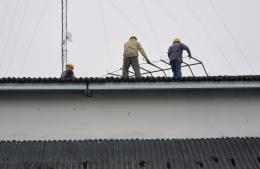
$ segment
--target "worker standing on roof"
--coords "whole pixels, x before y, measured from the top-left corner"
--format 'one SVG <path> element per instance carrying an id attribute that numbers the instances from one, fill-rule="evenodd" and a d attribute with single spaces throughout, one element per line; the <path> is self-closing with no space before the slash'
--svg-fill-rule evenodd
<path id="1" fill-rule="evenodd" d="M 129 40 L 129 41 L 124 44 L 124 50 L 123 57 L 124 55 L 123 64 L 123 73 L 122 77 L 128 77 L 129 75 L 129 68 L 131 65 L 135 73 L 135 77 L 137 78 L 141 77 L 139 64 L 138 57 L 138 50 L 146 60 L 149 65 L 151 63 L 148 58 L 144 50 L 141 45 L 137 40 L 137 37 L 133 36 L 131 36 Z"/>
<path id="2" fill-rule="evenodd" d="M 181 44 L 181 40 L 179 38 L 175 38 L 172 45 L 169 47 L 168 52 L 168 56 L 170 60 L 170 63 L 172 71 L 174 75 L 174 77 L 182 77 L 181 66 L 182 61 L 183 63 L 182 53 L 183 55 L 183 50 L 186 50 L 188 53 L 188 57 L 190 58 L 192 57 L 191 54 L 189 47 L 182 43 Z"/>
<path id="3" fill-rule="evenodd" d="M 62 73 L 61 78 L 64 80 L 73 80 L 77 77 L 74 76 L 73 68 L 74 70 L 74 65 L 72 64 L 67 64 L 66 66 L 66 70 Z"/>

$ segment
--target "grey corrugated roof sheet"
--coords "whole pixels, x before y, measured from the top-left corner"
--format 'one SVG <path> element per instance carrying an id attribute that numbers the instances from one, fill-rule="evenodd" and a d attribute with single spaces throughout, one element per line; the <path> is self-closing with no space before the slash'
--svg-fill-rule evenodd
<path id="1" fill-rule="evenodd" d="M 11 83 L 42 83 L 99 83 L 120 82 L 132 82 L 136 83 L 141 82 L 226 82 L 243 81 L 241 82 L 248 81 L 260 81 L 260 75 L 246 75 L 242 76 L 215 76 L 187 77 L 176 78 L 168 77 L 150 77 L 130 78 L 108 77 L 104 78 L 94 77 L 80 77 L 74 80 L 69 81 L 67 80 L 63 80 L 60 78 L 44 78 L 38 77 L 40 78 L 22 77 L 23 78 L 17 77 L 6 77 L 0 78 L 0 84 Z"/>
<path id="2" fill-rule="evenodd" d="M 0 168 L 3 169 L 199 169 L 203 168 L 208 169 L 260 169 L 260 138 L 223 138 L 221 139 L 202 139 L 180 140 L 104 140 L 65 141 L 28 141 L 20 142 L 16 141 L 8 142 L 0 141 Z"/>

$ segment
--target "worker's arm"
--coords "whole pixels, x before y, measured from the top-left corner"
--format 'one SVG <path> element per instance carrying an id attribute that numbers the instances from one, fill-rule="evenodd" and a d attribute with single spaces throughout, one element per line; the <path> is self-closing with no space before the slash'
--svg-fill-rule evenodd
<path id="1" fill-rule="evenodd" d="M 138 49 L 143 57 L 146 59 L 148 59 L 148 58 L 144 50 L 139 42 L 137 42 L 138 48 Z"/>
<path id="2" fill-rule="evenodd" d="M 170 58 L 171 52 L 171 46 L 170 46 L 167 53 L 168 53 L 168 57 Z"/>
<path id="3" fill-rule="evenodd" d="M 74 76 L 74 71 L 71 71 L 71 76 L 74 81 L 76 78 L 75 74 Z"/>
<path id="4" fill-rule="evenodd" d="M 189 47 L 183 44 L 183 49 L 187 51 L 188 53 L 188 57 L 191 58 L 192 57 Z"/>
<path id="5" fill-rule="evenodd" d="M 143 57 L 145 58 L 147 63 L 150 64 L 151 64 L 151 63 L 146 54 L 144 50 L 139 42 L 137 42 L 138 48 L 138 49 Z"/>
<path id="6" fill-rule="evenodd" d="M 124 46 L 124 52 L 127 48 L 127 43 L 125 43 Z"/>

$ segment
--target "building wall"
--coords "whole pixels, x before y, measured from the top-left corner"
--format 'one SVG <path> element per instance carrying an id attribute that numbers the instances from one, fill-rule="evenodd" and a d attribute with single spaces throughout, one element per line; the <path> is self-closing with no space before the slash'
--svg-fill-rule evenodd
<path id="1" fill-rule="evenodd" d="M 109 92 L 93 93 L 93 97 L 86 97 L 79 93 L 0 93 L 0 134 L 1 140 L 39 140 L 52 139 L 93 139 L 104 138 L 108 139 L 144 138 L 198 138 L 260 136 L 260 91 L 241 91 L 224 90 L 220 91 L 149 91 Z"/>

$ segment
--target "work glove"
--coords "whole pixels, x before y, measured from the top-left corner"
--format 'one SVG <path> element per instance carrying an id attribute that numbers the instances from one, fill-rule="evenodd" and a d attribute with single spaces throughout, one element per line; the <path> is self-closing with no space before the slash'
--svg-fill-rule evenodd
<path id="1" fill-rule="evenodd" d="M 190 55 L 188 55 L 189 59 L 191 59 L 193 57 Z"/>
<path id="2" fill-rule="evenodd" d="M 146 58 L 146 60 L 147 64 L 151 64 L 150 60 Z"/>

